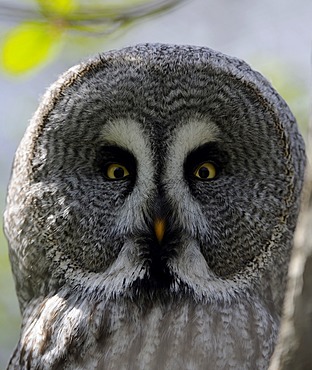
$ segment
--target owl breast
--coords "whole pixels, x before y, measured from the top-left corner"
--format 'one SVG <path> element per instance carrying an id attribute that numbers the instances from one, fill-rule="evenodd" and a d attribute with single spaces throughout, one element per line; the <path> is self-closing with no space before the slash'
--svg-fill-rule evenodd
<path id="1" fill-rule="evenodd" d="M 159 295 L 138 304 L 126 299 L 113 300 L 106 302 L 100 301 L 94 305 L 78 299 L 74 302 L 70 299 L 66 301 L 61 295 L 46 300 L 39 305 L 40 309 L 34 310 L 25 326 L 22 353 L 16 354 L 24 356 L 25 363 L 31 360 L 32 366 L 41 369 L 191 369 L 266 369 L 275 344 L 279 318 L 258 298 L 249 294 L 238 299 L 229 299 L 227 305 L 216 302 L 196 303 L 187 295 L 179 298 L 172 293 L 170 299 L 166 292 L 159 292 Z M 57 327 L 62 327 L 61 331 L 53 331 Z"/>

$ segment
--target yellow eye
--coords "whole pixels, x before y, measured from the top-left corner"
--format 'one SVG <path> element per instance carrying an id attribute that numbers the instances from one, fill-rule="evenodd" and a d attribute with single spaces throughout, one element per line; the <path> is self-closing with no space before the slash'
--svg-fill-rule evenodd
<path id="1" fill-rule="evenodd" d="M 210 162 L 205 162 L 198 166 L 194 172 L 194 175 L 198 178 L 204 180 L 208 180 L 213 179 L 216 175 L 217 173 L 216 168 L 214 164 Z"/>
<path id="2" fill-rule="evenodd" d="M 109 165 L 106 170 L 106 176 L 110 179 L 122 179 L 130 175 L 126 167 L 120 164 L 116 163 L 113 163 Z"/>

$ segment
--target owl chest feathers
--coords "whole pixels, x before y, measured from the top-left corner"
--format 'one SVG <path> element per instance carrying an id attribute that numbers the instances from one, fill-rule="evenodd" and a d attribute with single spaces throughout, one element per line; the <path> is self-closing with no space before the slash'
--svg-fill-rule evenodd
<path id="1" fill-rule="evenodd" d="M 78 304 L 79 299 L 66 299 L 59 296 L 52 296 L 40 304 L 35 303 L 35 308 L 26 322 L 21 340 L 12 360 L 19 358 L 18 362 L 37 369 L 191 369 L 266 369 L 274 347 L 278 328 L 278 318 L 271 314 L 269 309 L 256 297 L 225 304 L 219 303 L 195 303 L 187 297 L 162 301 L 156 299 L 156 304 L 148 300 L 136 302 L 120 299 L 91 304 L 85 301 Z"/>

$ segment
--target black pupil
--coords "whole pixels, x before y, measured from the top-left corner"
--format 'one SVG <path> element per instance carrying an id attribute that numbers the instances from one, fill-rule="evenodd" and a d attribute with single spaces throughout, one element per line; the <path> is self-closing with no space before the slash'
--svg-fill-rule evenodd
<path id="1" fill-rule="evenodd" d="M 124 169 L 122 167 L 118 167 L 114 170 L 114 174 L 115 178 L 120 179 L 118 178 L 123 178 L 124 176 Z"/>
<path id="2" fill-rule="evenodd" d="M 209 178 L 209 173 L 210 175 L 209 169 L 206 167 L 201 167 L 198 172 L 199 177 L 205 179 Z"/>

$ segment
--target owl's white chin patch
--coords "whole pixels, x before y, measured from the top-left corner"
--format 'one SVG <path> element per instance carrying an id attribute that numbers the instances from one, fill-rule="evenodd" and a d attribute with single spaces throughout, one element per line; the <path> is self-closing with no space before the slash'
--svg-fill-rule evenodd
<path id="1" fill-rule="evenodd" d="M 142 298 L 157 295 L 160 291 L 168 297 L 173 296 L 179 297 L 188 296 L 197 302 L 211 302 L 215 300 L 228 301 L 236 298 L 241 291 L 250 288 L 242 283 L 239 290 L 235 281 L 219 277 L 209 266 L 202 252 L 199 244 L 196 240 L 186 236 L 178 245 L 174 245 L 173 253 L 165 252 L 172 247 L 166 244 L 160 245 L 155 241 L 154 245 L 141 244 L 136 240 L 130 238 L 126 240 L 114 261 L 105 271 L 97 272 L 89 272 L 82 269 L 69 268 L 70 260 L 65 266 L 65 276 L 67 283 L 71 290 L 87 296 L 92 292 L 96 292 L 96 299 L 101 296 L 104 302 L 121 297 L 128 297 L 135 301 Z M 149 253 L 153 247 L 155 252 Z"/>
<path id="2" fill-rule="evenodd" d="M 217 294 L 221 299 L 225 294 L 227 299 L 231 296 L 237 295 L 231 287 L 235 287 L 232 281 L 222 279 L 213 272 L 208 265 L 197 241 L 190 239 L 183 242 L 178 246 L 178 251 L 167 259 L 163 259 L 161 255 L 157 257 L 148 255 L 140 259 L 137 257 L 143 253 L 140 246 L 130 239 L 126 241 L 116 259 L 110 267 L 103 272 L 92 273 L 79 270 L 71 271 L 70 281 L 67 282 L 75 287 L 83 286 L 86 293 L 92 291 L 96 287 L 106 301 L 112 297 L 132 297 L 155 293 L 159 289 L 165 291 L 179 295 L 186 292 L 198 301 L 205 301 L 210 300 L 210 297 Z M 157 247 L 166 249 L 166 245 Z M 147 249 L 152 247 L 146 246 Z"/>
<path id="3" fill-rule="evenodd" d="M 199 300 L 208 300 L 212 294 L 220 293 L 222 296 L 224 291 L 228 293 L 230 282 L 219 279 L 209 267 L 203 255 L 197 242 L 195 241 L 188 241 L 183 245 L 178 256 L 174 259 L 170 265 L 170 269 L 175 277 L 174 281 L 179 281 L 191 291 L 193 296 Z M 179 289 L 178 286 L 175 288 Z"/>
<path id="4" fill-rule="evenodd" d="M 210 281 L 216 279 L 213 273 L 209 267 L 205 259 L 200 250 L 198 243 L 190 240 L 185 242 L 181 247 L 178 254 L 175 258 L 170 261 L 170 271 L 180 280 L 187 284 L 192 281 L 197 285 L 202 285 L 204 281 Z"/>

